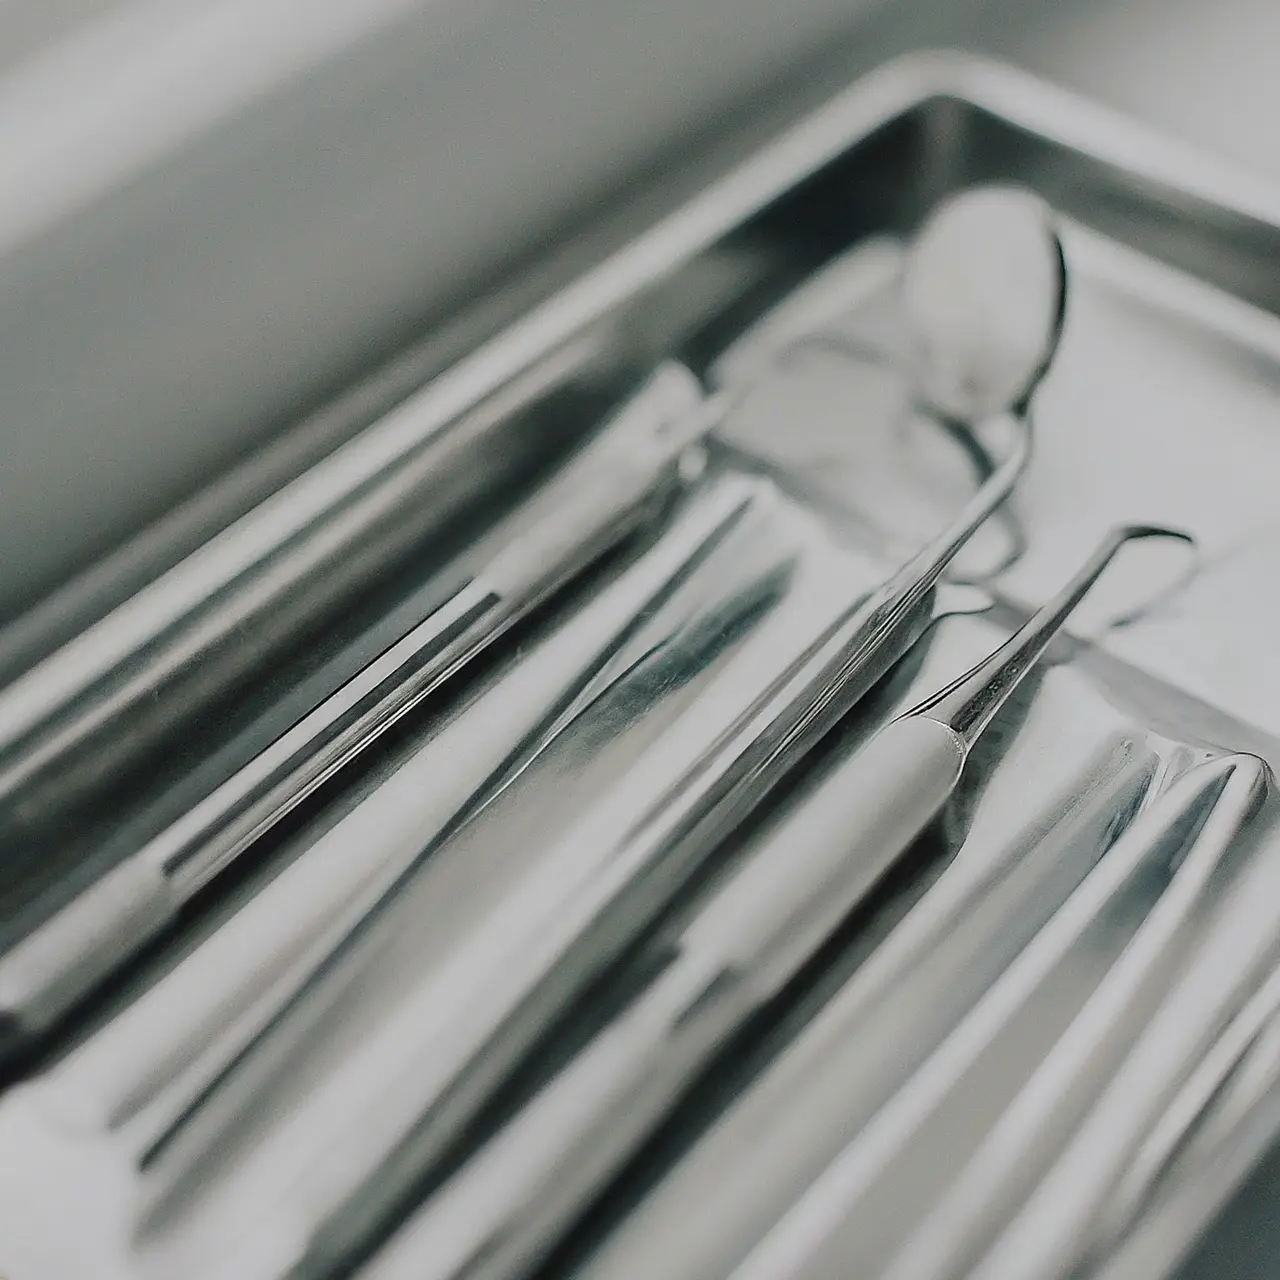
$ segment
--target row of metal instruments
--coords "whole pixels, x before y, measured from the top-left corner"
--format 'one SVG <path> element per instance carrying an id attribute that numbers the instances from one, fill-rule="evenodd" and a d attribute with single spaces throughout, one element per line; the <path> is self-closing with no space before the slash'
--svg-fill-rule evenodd
<path id="1" fill-rule="evenodd" d="M 1055 210 L 1024 187 L 974 186 L 940 200 L 881 279 L 896 333 L 888 356 L 850 337 L 849 263 L 824 269 L 777 302 L 704 374 L 668 352 L 483 540 L 463 576 L 402 618 L 394 636 L 241 750 L 183 780 L 180 800 L 16 919 L 0 950 L 0 1044 L 19 1078 L 0 1098 L 0 1267 L 19 1277 L 216 1277 L 220 1280 L 511 1280 L 523 1276 L 1057 1280 L 1159 1273 L 1165 1232 L 1274 1097 L 1280 1077 L 1280 889 L 1270 767 L 1260 755 L 1146 729 L 1094 684 L 1068 631 L 1084 600 L 1122 558 L 1191 545 L 1192 533 L 1133 516 L 1090 547 L 1052 597 L 1026 609 L 1000 594 L 1000 570 L 1017 559 L 1016 493 L 1032 454 L 1032 410 L 1070 323 L 1071 264 Z M 397 444 L 394 421 L 381 438 L 201 549 L 200 594 L 178 570 L 160 578 L 0 689 L 0 830 L 15 847 L 105 796 L 204 702 L 264 661 L 263 618 L 285 629 L 337 565 L 377 554 L 424 475 L 475 468 L 467 437 Z M 925 538 L 866 538 L 734 430 L 766 401 L 770 431 L 803 434 L 804 407 L 775 394 L 790 362 L 813 353 L 846 365 L 888 368 L 909 415 L 968 477 Z M 589 344 L 560 350 L 484 418 L 540 395 L 591 358 Z M 233 904 L 173 955 L 165 940 L 236 884 Z M 873 408 L 853 397 L 828 408 L 856 434 Z M 964 559 L 994 537 L 998 561 L 969 574 Z M 1111 620 L 1132 621 L 1150 602 L 1140 589 Z M 96 1022 L 92 1010 L 132 983 L 129 996 Z"/>

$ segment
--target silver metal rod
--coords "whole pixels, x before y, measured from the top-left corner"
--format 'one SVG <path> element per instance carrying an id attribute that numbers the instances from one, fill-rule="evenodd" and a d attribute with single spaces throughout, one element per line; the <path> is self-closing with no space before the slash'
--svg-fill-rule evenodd
<path id="1" fill-rule="evenodd" d="M 89 1131 L 115 1128 L 159 1091 L 166 1092 L 206 1070 L 213 1047 L 224 1062 L 238 1050 L 226 1040 L 232 1026 L 246 1036 L 245 1012 L 256 1005 L 259 1018 L 288 999 L 302 979 L 297 967 L 332 935 L 337 919 L 365 909 L 433 847 L 433 839 L 488 786 L 491 778 L 530 733 L 543 742 L 542 723 L 594 672 L 607 674 L 612 655 L 624 651 L 629 636 L 685 582 L 770 491 L 759 483 L 727 477 L 693 496 L 651 548 L 578 613 L 415 754 L 335 828 L 325 835 L 162 981 L 60 1066 L 44 1086 L 52 1112 L 75 1114 Z M 40 1023 L 40 986 L 32 981 L 1 994 L 14 1012 Z M 292 986 L 279 976 L 293 969 Z"/>
<path id="2" fill-rule="evenodd" d="M 525 412 L 599 362 L 599 340 L 585 337 L 548 356 L 501 387 L 487 386 L 483 405 L 454 386 L 426 389 L 285 487 L 0 691 L 0 796 L 11 798 L 37 777 L 69 759 L 157 695 L 182 672 L 207 667 L 209 657 L 248 629 L 274 627 L 281 604 L 321 581 L 329 605 L 335 581 L 350 589 L 344 566 L 362 564 L 361 548 L 394 518 L 418 538 L 442 516 L 483 495 L 523 453 L 498 444 Z M 476 480 L 475 455 L 484 443 L 502 453 L 489 479 Z M 111 742 L 117 758 L 122 748 L 116 733 Z"/>
<path id="3" fill-rule="evenodd" d="M 714 571 L 690 606 L 658 614 L 634 639 L 629 652 L 648 654 L 644 661 L 626 666 L 605 698 L 567 726 L 575 731 L 561 738 L 563 751 L 595 750 L 593 734 L 603 728 L 618 734 L 640 710 L 627 694 L 634 682 L 646 687 L 651 665 L 671 673 L 666 686 L 674 691 L 723 657 L 736 625 L 749 618 L 758 630 L 773 611 L 779 614 L 774 625 L 743 655 L 733 681 L 722 689 L 724 708 L 711 714 L 722 717 L 749 694 L 761 667 L 782 661 L 774 646 L 803 644 L 793 632 L 815 626 L 815 614 L 825 619 L 836 606 L 813 598 L 813 581 L 794 616 L 786 608 L 786 585 L 809 546 L 803 539 L 816 531 L 784 504 L 761 503 L 756 509 L 761 518 L 742 529 L 749 555 L 736 538 L 725 549 L 728 562 L 714 561 L 707 568 Z M 161 1182 L 174 1148 L 190 1151 L 193 1133 L 217 1128 L 216 1118 L 245 1086 L 243 1078 L 302 1033 L 325 1004 L 325 994 L 361 942 L 384 924 L 406 882 L 425 859 L 417 858 L 394 878 L 381 880 L 371 895 L 362 895 L 254 1015 L 230 1040 L 224 1039 L 171 1090 L 130 1127 L 142 1163 L 157 1163 Z M 448 1004 L 456 993 L 451 982 L 439 983 L 431 973 L 425 978 L 425 1008 L 434 1008 L 442 996 Z M 443 1014 L 410 1018 L 414 1041 L 430 1039 Z M 500 929 L 497 949 L 481 946 L 483 966 L 489 967 L 510 939 L 511 931 Z M 521 895 L 509 891 L 500 900 L 499 915 Z M 769 485 L 746 485 L 754 496 L 771 492 Z M 524 878 L 540 882 L 547 877 L 536 868 Z M 463 943 L 462 957 L 470 957 L 469 943 Z M 483 939 L 488 915 L 477 930 Z M 524 924 L 517 924 L 515 936 L 523 936 Z M 651 792 L 638 786 L 637 797 Z"/>
<path id="4" fill-rule="evenodd" d="M 948 1034 L 1080 882 L 1149 792 L 1158 761 L 1143 742 L 1113 727 L 1099 735 L 1097 719 L 1063 717 L 1075 692 L 1070 680 L 1047 684 L 1027 725 L 1025 753 L 1010 770 L 999 770 L 987 783 L 972 831 L 940 877 L 858 967 L 855 973 L 764 1073 L 730 1101 L 726 1111 L 613 1232 L 582 1270 L 590 1280 L 623 1280 L 637 1274 L 665 1274 L 676 1280 L 727 1274 L 869 1118 Z M 1026 765 L 1051 745 L 1053 765 L 1038 771 Z"/>
<path id="5" fill-rule="evenodd" d="M 1009 1276 L 1054 1278 L 1070 1274 L 1095 1245 L 1106 1246 L 1099 1234 L 1105 1223 L 1112 1190 L 1120 1185 L 1148 1134 L 1173 1102 L 1198 1062 L 1207 1054 L 1273 962 L 1280 942 L 1280 871 L 1272 841 L 1263 840 L 1218 890 L 1218 897 L 1199 932 L 1194 952 L 1170 983 L 1160 1003 L 1051 1168 L 975 1271 L 986 1280 Z M 1251 758 L 1254 787 L 1250 797 L 1255 803 L 1270 786 L 1270 772 L 1262 761 Z"/>
<path id="6" fill-rule="evenodd" d="M 1218 792 L 1167 888 L 1107 976 L 1017 1096 L 1010 1103 L 944 1198 L 916 1229 L 903 1252 L 886 1273 L 894 1279 L 940 1280 L 964 1274 L 1058 1153 L 1066 1135 L 1098 1094 L 1163 994 L 1203 922 L 1222 872 L 1223 860 L 1257 806 L 1264 769 L 1254 757 L 1231 757 L 1201 767 L 1201 776 L 1219 778 Z"/>
<path id="7" fill-rule="evenodd" d="M 633 813 L 605 799 L 523 880 L 435 983 L 444 1002 L 420 1032 L 422 1070 L 399 1069 L 397 1088 L 363 1104 L 351 1097 L 352 1121 L 322 1162 L 289 1197 L 301 1219 L 293 1228 L 325 1251 L 351 1246 L 405 1180 L 417 1177 L 453 1140 L 537 1035 L 619 954 L 734 825 L 755 807 L 766 792 L 902 655 L 930 620 L 932 590 L 953 556 L 1013 487 L 1029 456 L 1029 431 L 1017 420 L 1015 447 L 951 524 L 870 595 L 846 612 L 767 686 L 671 787 Z M 457 983 L 469 990 L 465 1006 L 457 1006 Z M 307 1270 L 308 1244 L 295 1264 Z"/>
<path id="8" fill-rule="evenodd" d="M 1145 529 L 1117 530 L 1073 580 L 1009 640 L 947 689 L 960 692 L 962 713 L 977 701 L 983 708 L 980 723 L 964 713 L 965 735 L 943 718 L 953 705 L 949 696 L 932 697 L 882 728 L 714 897 L 674 941 L 658 943 L 659 954 L 673 957 L 645 993 L 426 1204 L 392 1252 L 401 1262 L 384 1261 L 375 1273 L 436 1280 L 505 1280 L 528 1273 L 581 1208 L 596 1184 L 613 1173 L 720 1042 L 784 985 L 940 810 L 960 778 L 968 750 L 1121 547 L 1131 538 L 1157 532 Z"/>
<path id="9" fill-rule="evenodd" d="M 1118 1242 L 1113 1242 L 1089 1273 L 1098 1280 L 1165 1280 L 1175 1274 L 1179 1263 L 1207 1233 L 1224 1208 L 1273 1149 L 1280 1130 L 1280 1089 L 1274 1086 L 1257 1091 L 1239 1111 L 1228 1116 L 1220 1129 L 1215 1126 L 1213 1140 L 1186 1168 L 1179 1166 L 1169 1185 L 1162 1185 L 1154 1200 Z"/>
<path id="10" fill-rule="evenodd" d="M 916 709 L 916 713 L 925 714 L 949 727 L 970 747 L 1043 654 L 1073 612 L 1123 546 L 1132 541 L 1153 538 L 1169 538 L 1190 543 L 1191 535 L 1162 526 L 1129 524 L 1112 531 L 1074 578 L 988 659 Z"/>
<path id="11" fill-rule="evenodd" d="M 1192 1073 L 1141 1146 L 1109 1200 L 1100 1236 L 1116 1241 L 1138 1218 L 1151 1198 L 1164 1198 L 1171 1185 L 1194 1179 L 1200 1166 L 1210 1164 L 1215 1154 L 1227 1144 L 1240 1121 L 1280 1079 L 1280 1052 L 1277 1045 L 1280 1028 L 1280 972 L 1278 968 L 1240 1010 Z"/>
<path id="12" fill-rule="evenodd" d="M 528 503 L 529 529 L 496 555 L 474 579 L 133 857 L 106 875 L 0 959 L 0 1013 L 30 1029 L 47 1026 L 108 973 L 167 924 L 185 901 L 245 852 L 261 836 L 536 605 L 551 590 L 630 531 L 657 487 L 671 477 L 678 455 L 708 426 L 699 384 L 681 365 L 665 364 L 572 462 Z"/>
<path id="13" fill-rule="evenodd" d="M 945 1041 L 851 1139 L 733 1272 L 734 1280 L 765 1280 L 816 1275 L 852 1241 L 888 1171 L 912 1144 L 927 1142 L 928 1125 L 1025 1010 L 1038 1007 L 1037 1000 L 1074 956 L 1092 956 L 1098 966 L 1143 926 L 1153 896 L 1158 900 L 1161 882 L 1152 883 L 1153 866 L 1175 867 L 1222 791 L 1223 768 L 1214 765 L 1187 773 L 1136 820 Z M 944 1177 L 954 1168 L 954 1149 L 933 1154 L 931 1167 Z M 910 1229 L 913 1210 L 908 1201 L 897 1218 Z M 862 1262 L 881 1270 L 886 1260 L 863 1258 Z"/>

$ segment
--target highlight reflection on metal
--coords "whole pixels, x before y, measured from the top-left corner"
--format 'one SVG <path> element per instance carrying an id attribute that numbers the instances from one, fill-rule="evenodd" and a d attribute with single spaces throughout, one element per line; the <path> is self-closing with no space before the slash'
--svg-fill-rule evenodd
<path id="1" fill-rule="evenodd" d="M 1251 773 L 1231 798 L 1229 811 L 1197 848 L 1196 839 L 1222 795 L 1231 768 L 1213 764 L 1187 774 L 1139 818 L 938 1050 L 838 1156 L 733 1274 L 736 1280 L 827 1275 L 835 1259 L 881 1272 L 887 1259 L 877 1253 L 915 1231 L 909 1206 L 887 1227 L 873 1228 L 866 1218 L 882 1205 L 888 1179 L 902 1186 L 906 1167 L 917 1173 L 927 1160 L 940 1161 L 942 1153 L 928 1149 L 929 1121 L 972 1094 L 972 1074 L 1000 1072 L 1002 1039 L 1014 1071 L 1019 1071 L 1017 1038 L 1034 1024 L 1036 1039 L 1053 1041 L 1055 1027 L 1063 1027 L 1065 1054 L 1083 1073 L 1061 1081 L 1061 1063 L 1046 1057 L 1043 1077 L 1032 1077 L 1032 1091 L 1046 1078 L 1056 1087 L 1088 1089 L 1092 1077 L 1088 1054 L 1098 1030 L 1093 1024 L 1082 1041 L 1075 1036 L 1075 1015 L 1091 1022 L 1094 1008 L 1113 1014 L 1112 1000 L 1137 997 L 1123 968 L 1111 968 L 1127 956 L 1153 949 L 1157 956 L 1142 955 L 1136 977 L 1159 981 L 1164 975 L 1145 971 L 1141 961 L 1157 958 L 1169 915 L 1177 926 L 1256 802 L 1257 772 Z M 1001 1102 L 999 1123 L 1014 1125 L 1017 1141 L 1032 1143 L 1030 1151 L 1008 1153 L 1006 1136 L 987 1161 L 1010 1158 L 1012 1167 L 964 1169 L 1000 1178 L 996 1185 L 970 1182 L 956 1194 L 978 1197 L 977 1222 L 959 1213 L 962 1231 L 980 1231 L 989 1208 L 980 1202 L 984 1194 L 1006 1195 L 1027 1189 L 1013 1174 L 1027 1172 L 1026 1159 L 1043 1159 L 1034 1141 L 1046 1124 L 1049 1137 L 1057 1133 L 1057 1118 L 1037 1110 L 1028 1132 L 1024 1103 L 1007 1112 Z M 920 1204 L 961 1170 L 962 1147 L 952 1147 L 944 1170 L 934 1169 L 930 1186 L 918 1187 L 912 1201 Z M 1074 971 L 1089 994 L 1077 1007 L 1060 985 Z M 973 1260 L 960 1252 L 953 1267 L 950 1255 L 940 1262 L 944 1274 L 970 1274 Z M 1182 875 L 1188 902 L 1165 896 L 1164 880 Z M 1122 1019 L 1117 1029 L 1122 1035 L 1134 1029 Z M 916 1141 L 926 1148 L 907 1160 Z M 994 1086 L 1003 1098 L 1008 1082 Z"/>
<path id="2" fill-rule="evenodd" d="M 1168 534 L 1165 530 L 1140 528 L 1117 531 L 1074 580 L 992 655 L 946 689 L 887 724 L 771 840 L 771 847 L 747 863 L 675 938 L 660 938 L 651 957 L 655 976 L 616 1019 L 496 1136 L 438 1191 L 371 1268 L 375 1277 L 510 1277 L 530 1274 L 599 1183 L 609 1177 L 722 1042 L 782 988 L 836 926 L 919 835 L 953 792 L 976 739 L 1015 692 L 1078 603 L 1127 540 Z"/>
<path id="3" fill-rule="evenodd" d="M 693 497 L 659 541 L 568 624 L 478 699 L 465 715 L 447 726 L 405 765 L 153 990 L 53 1075 L 54 1112 L 73 1113 L 92 1126 L 116 1129 L 146 1107 L 155 1115 L 157 1097 L 192 1096 L 265 1027 L 329 955 L 351 923 L 377 915 L 377 904 L 426 861 L 449 830 L 500 784 L 505 770 L 537 750 L 598 683 L 615 679 L 636 645 L 663 650 L 696 620 L 726 613 L 744 589 L 742 568 L 720 586 L 705 581 L 725 541 L 768 521 L 769 490 L 757 483 L 730 478 Z M 785 546 L 764 562 L 749 560 L 758 581 L 785 558 Z"/>
<path id="4" fill-rule="evenodd" d="M 540 404 L 587 376 L 602 363 L 601 342 L 595 338 L 572 343 L 499 385 L 472 386 L 459 397 L 454 387 L 431 388 L 277 493 L 22 674 L 0 692 L 0 793 L 6 830 L 38 827 L 49 811 L 79 803 L 165 743 L 201 705 L 214 701 L 267 657 L 305 637 L 318 620 L 332 619 L 334 601 L 346 598 L 465 511 L 490 504 L 516 472 L 549 460 L 520 442 L 519 427 Z M 545 443 L 553 448 L 564 439 L 549 431 Z"/>
<path id="5" fill-rule="evenodd" d="M 632 527 L 687 445 L 705 430 L 700 386 L 688 371 L 672 363 L 661 367 L 597 438 L 529 503 L 530 529 L 506 547 L 437 610 L 138 853 L 119 865 L 0 960 L 0 1012 L 21 1030 L 38 1031 L 50 1025 L 76 999 L 171 920 L 181 905 L 306 797 L 585 564 L 621 539 Z M 24 774 L 37 766 L 25 755 L 18 766 Z M 9 784 L 0 773 L 0 801 Z"/>
<path id="6" fill-rule="evenodd" d="M 928 583 L 899 576 L 801 642 L 799 655 L 774 671 L 778 651 L 728 668 L 646 753 L 645 760 L 511 886 L 456 953 L 428 979 L 373 1042 L 342 1068 L 309 1112 L 313 1140 L 322 1116 L 329 1135 L 320 1176 L 304 1172 L 281 1214 L 304 1253 L 285 1262 L 271 1243 L 253 1242 L 275 1266 L 319 1270 L 357 1244 L 370 1221 L 451 1144 L 536 1037 L 625 947 L 793 760 L 861 695 L 919 633 L 930 615 L 930 589 L 937 576 L 930 564 Z M 260 1264 L 252 1252 L 234 1257 L 232 1273 L 250 1276 Z"/>
<path id="7" fill-rule="evenodd" d="M 1142 1144 L 1108 1204 L 1102 1237 L 1114 1241 L 1129 1227 L 1153 1197 L 1162 1198 L 1191 1170 L 1210 1163 L 1254 1112 L 1260 1112 L 1280 1080 L 1280 1046 L 1276 1043 L 1280 1022 L 1280 971 L 1275 971 L 1239 1011 L 1187 1079 Z"/>
<path id="8" fill-rule="evenodd" d="M 1201 810 L 1190 814 L 1193 834 L 1163 894 L 1118 960 L 1019 1093 L 1013 1099 L 937 1207 L 925 1219 L 886 1276 L 926 1278 L 972 1274 L 980 1254 L 1028 1191 L 1042 1178 L 1094 1095 L 1103 1089 L 1194 946 L 1224 872 L 1224 860 L 1258 806 L 1266 783 L 1266 767 L 1255 758 L 1237 755 L 1195 767 L 1167 792 L 1170 805 L 1178 792 L 1197 794 Z M 1162 1104 L 1160 1092 L 1152 1090 L 1133 1097 L 1126 1132 L 1112 1128 L 1113 1148 L 1119 1163 L 1106 1171 L 1101 1155 L 1091 1175 L 1101 1200 L 1110 1198 L 1117 1168 L 1127 1161 L 1135 1138 Z M 1075 1228 L 1057 1266 L 1073 1268 L 1087 1238 L 1087 1226 L 1063 1213 Z M 1022 1247 L 1012 1255 L 1027 1278 L 1049 1273 Z M 1145 823 L 1131 829 L 1127 840 L 1138 840 Z M 1121 844 L 1108 857 L 1124 856 Z"/>
<path id="9" fill-rule="evenodd" d="M 1280 1061 L 1274 1019 L 1277 985 L 1274 975 L 1230 1025 L 1186 1083 L 1148 1139 L 1097 1237 L 1108 1245 L 1093 1273 L 1101 1280 L 1159 1280 L 1170 1275 L 1260 1161 L 1272 1150 L 1280 1131 Z"/>
<path id="10" fill-rule="evenodd" d="M 1096 1261 L 1091 1237 L 1108 1208 L 1111 1190 L 1120 1183 L 1153 1127 L 1175 1099 L 1189 1072 L 1208 1054 L 1232 1017 L 1273 964 L 1280 933 L 1280 877 L 1273 841 L 1264 841 L 1218 892 L 1218 901 L 1205 920 L 1190 963 L 1176 977 L 1060 1157 L 1032 1193 L 1026 1205 L 982 1265 L 981 1275 L 1009 1275 L 1014 1267 L 1029 1267 L 1028 1275 L 1060 1276 L 1074 1269 L 1081 1259 Z M 1246 790 L 1237 793 L 1236 806 L 1242 806 L 1270 781 L 1266 767 L 1255 760 Z"/>
<path id="11" fill-rule="evenodd" d="M 843 1146 L 866 1126 L 911 1072 L 920 1066 L 1054 913 L 1140 804 L 1156 779 L 1158 760 L 1069 687 L 1045 689 L 1013 759 L 1003 762 L 986 789 L 972 832 L 937 881 L 874 949 L 829 1003 L 762 1074 L 729 1102 L 728 1109 L 609 1237 L 582 1271 L 593 1280 L 621 1280 L 669 1258 L 666 1274 L 678 1280 L 731 1272 Z M 1049 770 L 1033 763 L 1053 759 Z"/>

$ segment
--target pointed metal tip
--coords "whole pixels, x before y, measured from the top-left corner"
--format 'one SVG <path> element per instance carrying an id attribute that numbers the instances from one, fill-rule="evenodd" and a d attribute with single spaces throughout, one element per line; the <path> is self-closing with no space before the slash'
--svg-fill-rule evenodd
<path id="1" fill-rule="evenodd" d="M 1065 624 L 1071 614 L 1125 545 L 1136 540 L 1161 537 L 1193 543 L 1191 535 L 1179 529 L 1153 524 L 1128 524 L 1114 528 L 1072 579 L 1055 596 L 1036 611 L 1018 631 L 988 657 L 950 685 L 906 714 L 925 714 L 951 727 L 970 747 L 1012 695 Z"/>

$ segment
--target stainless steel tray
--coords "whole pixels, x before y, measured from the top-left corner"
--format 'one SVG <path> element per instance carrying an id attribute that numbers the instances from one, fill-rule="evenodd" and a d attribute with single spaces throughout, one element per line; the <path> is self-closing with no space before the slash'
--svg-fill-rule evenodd
<path id="1" fill-rule="evenodd" d="M 1280 196 L 1007 69 L 952 55 L 924 55 L 882 68 L 459 364 L 434 393 L 462 408 L 591 333 L 616 366 L 639 366 L 675 352 L 733 385 L 794 332 L 785 324 L 757 331 L 754 320 L 812 276 L 836 267 L 845 292 L 827 327 L 876 356 L 854 381 L 822 385 L 800 428 L 777 432 L 769 413 L 735 420 L 703 483 L 747 483 L 769 493 L 763 528 L 700 576 L 662 626 L 687 639 L 692 620 L 710 628 L 687 679 L 665 684 L 639 666 L 620 696 L 527 762 L 514 784 L 445 845 L 403 895 L 398 925 L 324 1023 L 251 1081 L 219 1120 L 217 1151 L 182 1160 L 157 1197 L 110 1117 L 114 1097 L 160 1096 L 197 1044 L 174 1031 L 195 988 L 188 975 L 224 967 L 246 937 L 267 935 L 287 917 L 296 887 L 331 876 L 354 839 L 398 822 L 411 843 L 416 800 L 430 784 L 431 744 L 516 671 L 529 644 L 549 652 L 644 548 L 602 568 L 499 653 L 464 696 L 427 707 L 350 792 L 327 797 L 277 858 L 269 887 L 251 881 L 181 928 L 78 1032 L 79 1045 L 38 1065 L 0 1103 L 0 1241 L 13 1240 L 13 1273 L 121 1275 L 191 1274 L 262 1195 L 275 1130 L 324 1101 L 324 1081 L 411 1007 L 414 989 L 565 821 L 565 811 L 643 767 L 645 748 L 732 662 L 755 680 L 829 608 L 955 497 L 955 456 L 924 454 L 925 480 L 892 503 L 865 483 L 868 447 L 909 467 L 918 461 L 893 380 L 892 287 L 901 240 L 942 195 L 976 181 L 1015 180 L 1043 194 L 1064 217 L 1073 284 L 1064 349 L 1035 403 L 1037 456 L 986 556 L 1022 552 L 988 583 L 1001 604 L 991 619 L 943 618 L 904 669 L 763 812 L 746 839 L 760 843 L 877 722 L 958 672 L 1062 581 L 1099 534 L 1118 521 L 1151 519 L 1191 529 L 1202 548 L 1195 575 L 1172 585 L 1139 620 L 1068 647 L 1021 703 L 964 791 L 897 880 L 886 887 L 703 1081 L 551 1265 L 679 1274 L 667 1210 L 682 1152 L 821 1010 L 844 979 L 926 891 L 946 859 L 972 849 L 1025 848 L 1064 821 L 1060 875 L 1046 897 L 1028 896 L 1002 951 L 984 952 L 993 977 L 1138 808 L 1190 763 L 1224 751 L 1251 751 L 1280 769 L 1280 685 L 1270 676 L 1268 575 L 1280 556 L 1273 478 L 1280 467 Z M 1241 847 L 1264 847 L 1272 838 L 1274 799 L 1252 822 Z M 864 431 L 852 434 L 847 405 L 857 405 Z M 295 960 L 305 938 L 272 962 Z"/>

